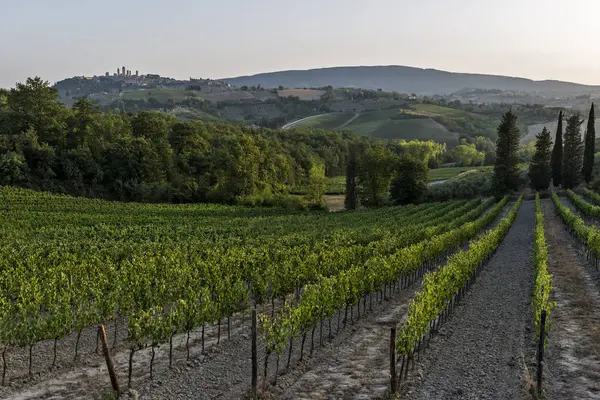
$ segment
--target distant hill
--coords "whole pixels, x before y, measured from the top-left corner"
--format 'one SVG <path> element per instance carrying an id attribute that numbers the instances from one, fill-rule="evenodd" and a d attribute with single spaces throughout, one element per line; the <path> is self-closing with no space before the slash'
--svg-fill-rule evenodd
<path id="1" fill-rule="evenodd" d="M 326 86 L 371 89 L 380 89 L 421 95 L 450 94 L 466 89 L 497 89 L 505 91 L 513 91 L 535 93 L 550 97 L 560 97 L 575 96 L 585 94 L 595 94 L 600 95 L 600 86 L 594 86 L 551 80 L 538 81 L 522 78 L 481 74 L 455 73 L 431 69 L 426 69 L 402 66 L 361 66 L 357 67 L 338 67 L 304 70 L 294 70 L 220 79 L 219 80 L 239 87 L 260 85 L 266 88 L 274 88 L 279 86 L 300 88 L 305 87 L 322 87 Z"/>

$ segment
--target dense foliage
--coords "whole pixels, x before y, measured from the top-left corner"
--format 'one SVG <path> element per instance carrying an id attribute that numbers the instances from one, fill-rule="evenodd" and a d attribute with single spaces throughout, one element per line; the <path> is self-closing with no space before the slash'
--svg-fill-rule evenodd
<path id="1" fill-rule="evenodd" d="M 589 113 L 587 128 L 585 133 L 584 146 L 583 165 L 582 172 L 584 181 L 587 183 L 591 182 L 594 165 L 595 145 L 595 119 L 594 104 L 592 103 Z"/>
<path id="2" fill-rule="evenodd" d="M 535 149 L 535 153 L 529 168 L 529 176 L 533 188 L 537 190 L 544 190 L 548 188 L 552 179 L 551 160 L 551 146 L 552 144 L 549 131 L 544 127 L 543 131 L 536 136 Z"/>
<path id="3" fill-rule="evenodd" d="M 577 186 L 581 181 L 581 176 L 583 157 L 583 145 L 580 132 L 580 127 L 583 122 L 578 112 L 568 118 L 564 138 L 563 160 L 562 171 L 562 186 L 567 189 L 571 189 Z"/>
<path id="4" fill-rule="evenodd" d="M 428 201 L 444 201 L 452 199 L 466 199 L 481 196 L 488 196 L 492 194 L 492 184 L 493 172 L 488 170 L 474 170 L 476 171 L 467 172 L 460 175 L 440 184 L 429 185 L 424 198 Z"/>
<path id="5" fill-rule="evenodd" d="M 559 114 L 557 129 L 553 148 L 551 158 L 552 169 L 553 179 L 553 184 L 556 188 L 562 184 L 562 173 L 563 151 L 563 139 L 562 141 L 563 131 L 562 127 L 563 119 L 563 115 L 562 110 Z"/>
<path id="6" fill-rule="evenodd" d="M 520 183 L 518 163 L 519 163 L 519 150 L 520 132 L 517 126 L 517 116 L 511 111 L 503 115 L 502 121 L 498 129 L 498 137 L 496 147 L 497 148 L 493 179 L 493 189 L 497 196 L 503 195 L 511 191 L 518 189 Z"/>
<path id="7" fill-rule="evenodd" d="M 97 196 L 124 200 L 189 202 L 196 201 L 263 203 L 287 194 L 289 187 L 309 183 L 313 165 L 323 166 L 326 176 L 344 175 L 349 143 L 360 139 L 353 134 L 309 129 L 290 132 L 219 123 L 181 122 L 168 114 L 156 111 L 142 111 L 136 114 L 104 114 L 86 99 L 79 100 L 70 110 L 58 101 L 56 90 L 40 79 L 36 78 L 0 93 L 0 164 L 2 184 L 11 184 L 78 195 Z M 365 140 L 365 148 L 371 144 Z"/>
<path id="8" fill-rule="evenodd" d="M 392 200 L 397 204 L 406 204 L 415 203 L 421 201 L 427 190 L 428 174 L 427 165 L 423 162 L 407 156 L 400 159 L 398 163 L 396 174 L 392 181 L 390 191 Z"/>

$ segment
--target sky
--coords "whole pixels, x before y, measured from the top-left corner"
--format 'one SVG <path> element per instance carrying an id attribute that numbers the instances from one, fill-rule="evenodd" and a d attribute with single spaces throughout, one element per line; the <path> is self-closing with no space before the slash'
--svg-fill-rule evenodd
<path id="1" fill-rule="evenodd" d="M 404 65 L 460 72 L 483 73 L 525 77 L 533 79 L 553 79 L 600 85 L 600 0 L 586 0 L 412 0 L 100 0 L 0 0 L 0 87 L 11 87 L 31 76 L 39 76 L 53 83 L 66 77 L 100 75 L 125 65 L 128 69 L 178 78 L 221 78 L 281 70 L 356 65 Z"/>

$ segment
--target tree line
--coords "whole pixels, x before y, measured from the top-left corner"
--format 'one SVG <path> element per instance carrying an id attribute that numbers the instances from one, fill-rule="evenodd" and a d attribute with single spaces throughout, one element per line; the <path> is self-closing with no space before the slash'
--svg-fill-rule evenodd
<path id="1" fill-rule="evenodd" d="M 172 202 L 209 202 L 262 204 L 284 200 L 291 187 L 311 184 L 311 171 L 320 170 L 324 177 L 344 175 L 350 144 L 362 139 L 351 133 L 306 129 L 290 132 L 223 123 L 205 123 L 198 121 L 179 121 L 170 114 L 158 111 L 141 111 L 137 113 L 104 113 L 87 99 L 79 99 L 71 109 L 59 102 L 57 90 L 39 78 L 31 78 L 9 90 L 0 90 L 0 183 L 81 196 L 99 197 L 129 201 Z M 372 145 L 367 139 L 365 146 Z"/>
<path id="2" fill-rule="evenodd" d="M 563 135 L 563 122 L 564 114 L 560 110 L 554 144 L 550 133 L 545 126 L 542 131 L 536 135 L 535 150 L 528 172 L 531 187 L 536 190 L 547 190 L 551 184 L 556 188 L 561 187 L 571 189 L 584 182 L 589 184 L 593 178 L 593 173 L 595 149 L 595 115 L 594 104 L 592 104 L 589 112 L 588 121 L 583 141 L 581 135 L 581 126 L 584 122 L 579 112 L 575 112 L 566 119 L 566 128 Z M 502 121 L 498 129 L 496 160 L 494 168 L 493 185 L 494 190 L 497 195 L 502 195 L 510 191 L 519 189 L 520 183 L 519 160 L 519 148 L 520 132 L 517 125 L 517 117 L 511 110 L 503 115 Z"/>
<path id="3" fill-rule="evenodd" d="M 307 188 L 307 197 L 302 203 L 317 206 L 322 202 L 326 177 L 343 176 L 356 165 L 356 199 L 371 207 L 387 203 L 390 179 L 395 173 L 398 160 L 408 153 L 417 160 L 440 159 L 446 146 L 432 142 L 375 140 L 349 132 L 339 132 L 306 128 L 287 131 L 223 123 L 206 123 L 198 121 L 180 121 L 165 112 L 145 110 L 136 113 L 118 112 L 104 112 L 87 99 L 79 99 L 71 109 L 59 102 L 57 90 L 39 78 L 31 78 L 9 90 L 0 89 L 0 185 L 12 185 L 79 196 L 98 197 L 128 201 L 161 202 L 211 202 L 259 205 L 296 203 L 298 199 L 289 195 L 292 188 L 302 186 Z M 426 185 L 426 165 L 425 174 L 419 185 Z"/>

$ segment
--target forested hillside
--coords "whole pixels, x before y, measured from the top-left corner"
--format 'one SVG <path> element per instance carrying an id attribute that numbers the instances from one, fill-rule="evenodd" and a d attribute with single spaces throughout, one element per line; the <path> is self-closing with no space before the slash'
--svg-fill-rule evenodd
<path id="1" fill-rule="evenodd" d="M 343 175 L 350 142 L 359 139 L 354 134 L 310 129 L 297 130 L 293 132 L 253 128 L 248 126 L 194 121 L 183 122 L 166 113 L 155 111 L 143 111 L 136 114 L 124 113 L 103 113 L 87 99 L 81 99 L 70 109 L 58 101 L 57 91 L 37 77 L 9 90 L 0 90 L 0 183 L 73 194 L 126 200 L 187 202 L 196 201 L 265 203 L 288 193 L 288 187 L 308 184 L 311 172 L 320 177 Z"/>

